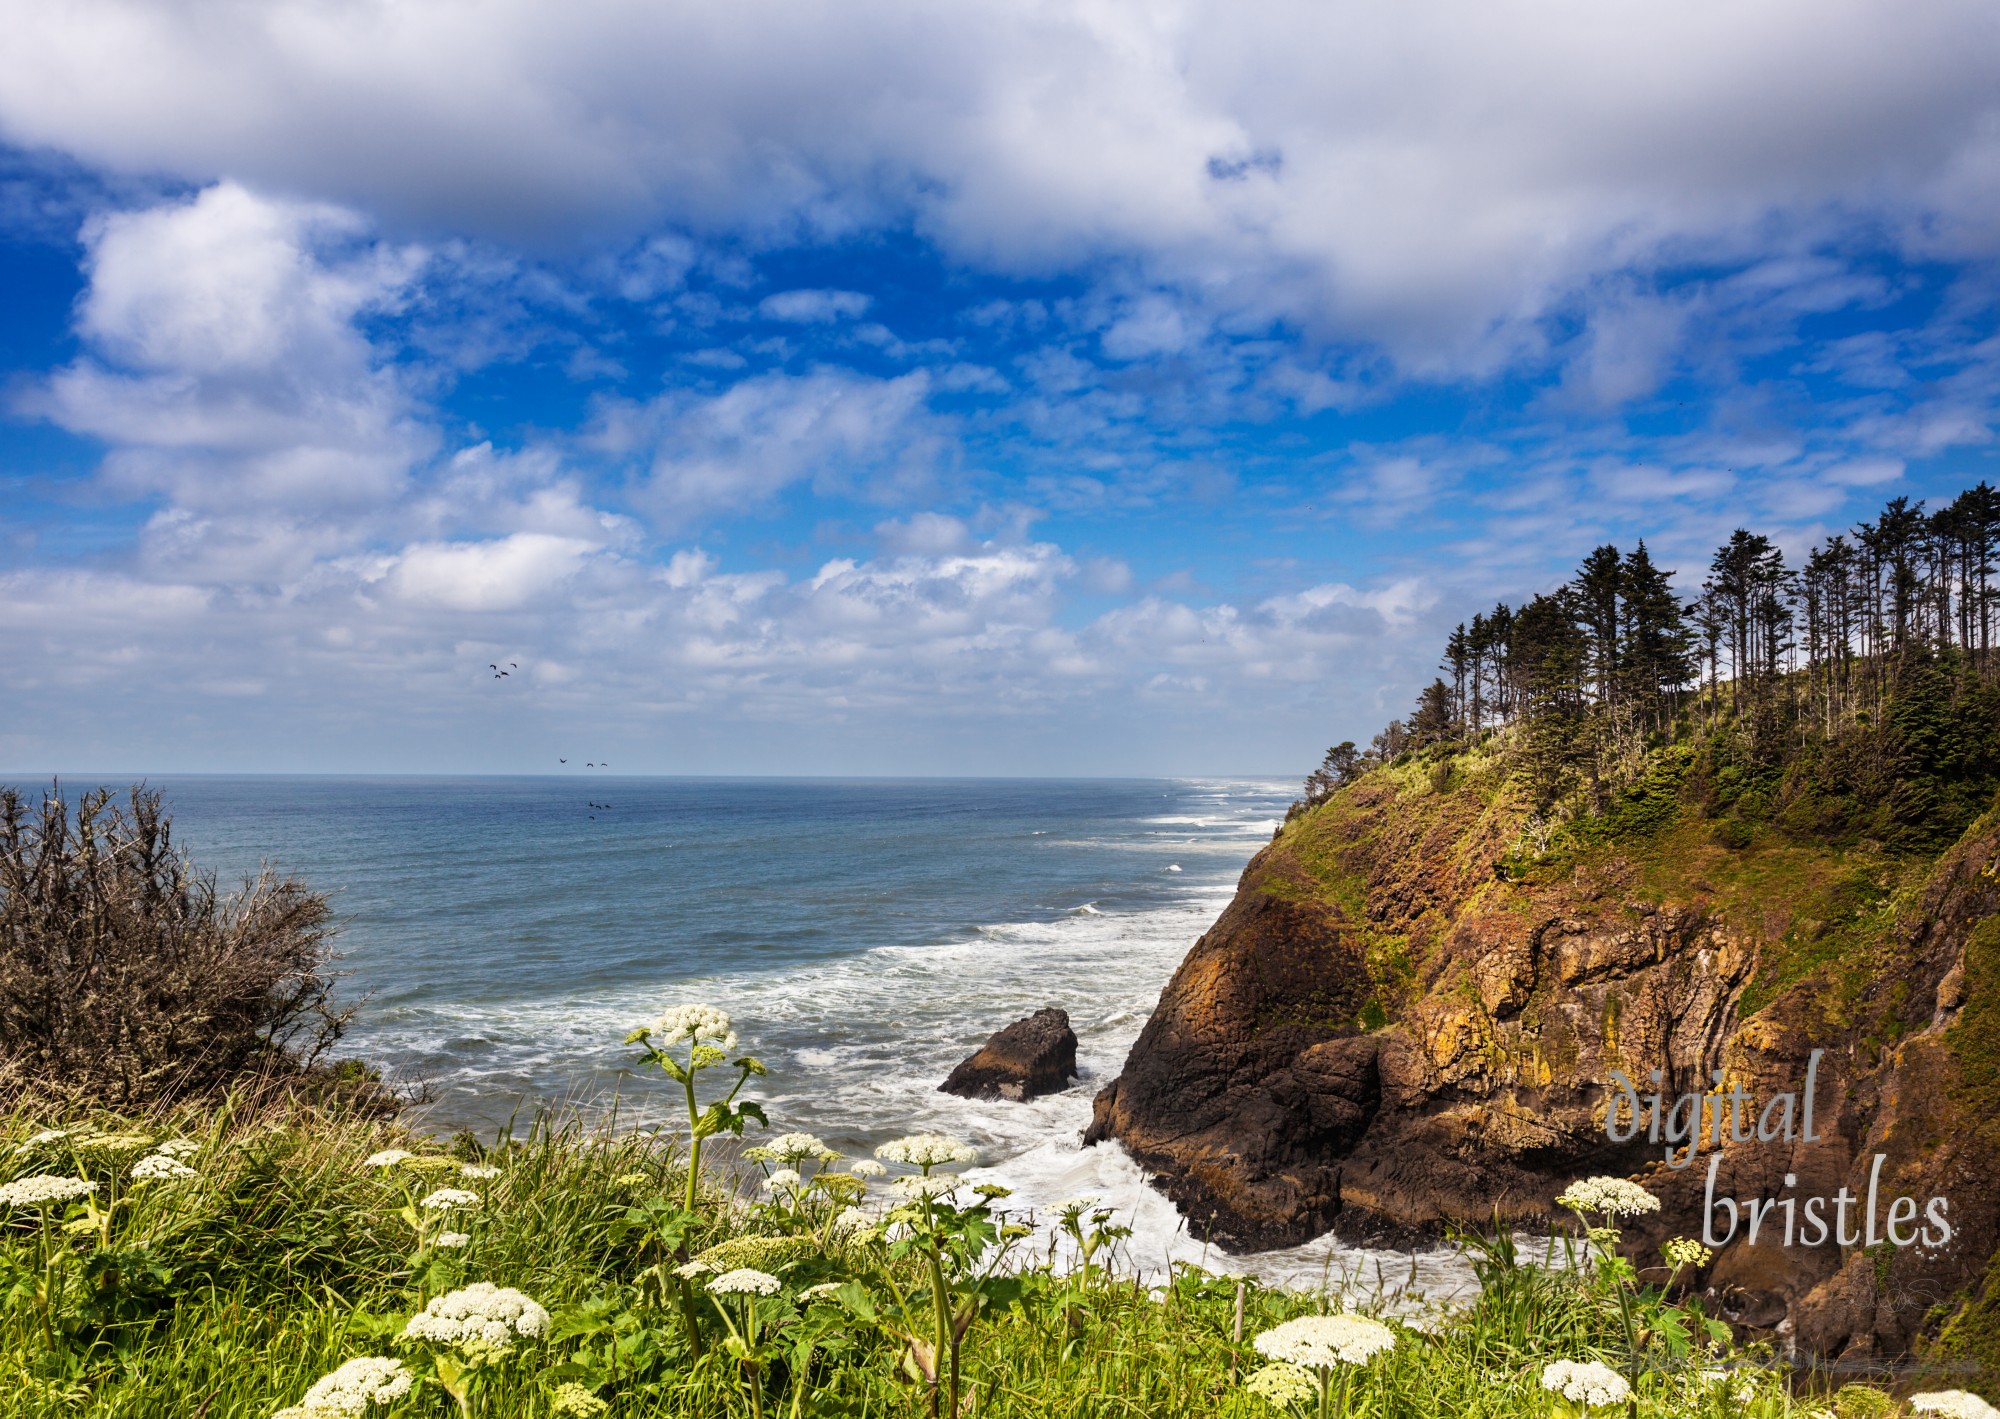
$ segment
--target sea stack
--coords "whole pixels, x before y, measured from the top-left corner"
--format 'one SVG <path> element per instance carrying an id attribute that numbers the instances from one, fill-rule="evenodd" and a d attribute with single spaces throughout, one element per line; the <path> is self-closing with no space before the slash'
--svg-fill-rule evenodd
<path id="1" fill-rule="evenodd" d="M 959 1064 L 940 1087 L 940 1091 L 965 1097 L 1022 1101 L 1063 1090 L 1077 1074 L 1077 1040 L 1065 1010 L 1049 1007 L 1014 1022 L 991 1036 L 982 1048 Z"/>

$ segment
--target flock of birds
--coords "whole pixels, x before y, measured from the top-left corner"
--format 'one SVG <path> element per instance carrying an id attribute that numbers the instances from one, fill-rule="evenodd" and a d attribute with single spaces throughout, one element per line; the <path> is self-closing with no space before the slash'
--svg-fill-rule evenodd
<path id="1" fill-rule="evenodd" d="M 496 663 L 489 663 L 489 670 L 493 672 L 492 678 L 498 679 L 509 678 L 513 670 L 519 669 L 518 662 L 509 661 L 507 667 L 503 668 Z M 587 761 L 584 767 L 588 769 L 610 769 L 609 761 Z M 587 801 L 587 805 L 591 810 L 608 810 L 613 806 L 607 802 Z M 558 764 L 567 765 L 568 761 L 566 757 L 558 757 Z M 593 821 L 596 815 L 594 811 L 588 815 Z"/>

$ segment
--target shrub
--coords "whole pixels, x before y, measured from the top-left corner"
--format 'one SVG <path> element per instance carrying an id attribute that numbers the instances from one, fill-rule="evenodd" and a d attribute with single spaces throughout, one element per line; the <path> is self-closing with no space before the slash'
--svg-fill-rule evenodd
<path id="1" fill-rule="evenodd" d="M 341 1033 L 351 1014 L 332 1005 L 332 926 L 326 897 L 266 868 L 231 895 L 219 895 L 214 873 L 200 871 L 174 843 L 160 796 L 137 785 L 121 807 L 104 788 L 82 795 L 72 816 L 57 786 L 32 805 L 13 789 L 0 789 L 0 1087 L 83 1094 L 121 1106 L 242 1081 L 247 1075 L 298 1079 Z"/>

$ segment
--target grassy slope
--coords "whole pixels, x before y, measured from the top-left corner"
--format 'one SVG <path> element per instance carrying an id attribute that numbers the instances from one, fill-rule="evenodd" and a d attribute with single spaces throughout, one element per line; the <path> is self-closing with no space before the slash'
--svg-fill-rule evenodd
<path id="1" fill-rule="evenodd" d="M 0 1319 L 0 1414 L 264 1419 L 346 1358 L 394 1352 L 391 1338 L 424 1296 L 473 1278 L 520 1287 L 555 1313 L 554 1340 L 525 1346 L 494 1375 L 487 1414 L 543 1416 L 558 1378 L 584 1374 L 612 1403 L 613 1416 L 746 1414 L 715 1313 L 702 1314 L 706 1359 L 691 1359 L 680 1315 L 648 1298 L 643 1271 L 657 1256 L 631 1221 L 678 1195 L 674 1150 L 644 1138 L 543 1132 L 494 1156 L 502 1176 L 473 1184 L 488 1195 L 470 1246 L 425 1275 L 412 1270 L 405 1201 L 434 1185 L 463 1183 L 450 1159 L 424 1171 L 370 1169 L 363 1159 L 385 1144 L 426 1145 L 373 1124 L 305 1115 L 248 1123 L 186 1112 L 174 1120 L 93 1120 L 98 1128 L 195 1139 L 197 1180 L 133 1189 L 109 1154 L 20 1147 L 41 1126 L 80 1122 L 41 1114 L 0 1119 L 0 1177 L 81 1167 L 117 1198 L 103 1237 L 82 1226 L 57 1244 L 68 1281 L 57 1302 L 58 1345 L 46 1347 L 32 1306 L 17 1292 Z M 971 1414 L 1001 1416 L 1249 1416 L 1273 1413 L 1239 1383 L 1259 1357 L 1233 1337 L 1236 1284 L 1190 1269 L 1158 1298 L 1117 1269 L 1084 1285 L 1033 1274 L 1020 1301 L 979 1321 L 968 1356 Z M 1619 1333 L 1610 1295 L 1562 1274 L 1514 1272 L 1482 1304 L 1429 1338 L 1405 1330 L 1392 1356 L 1374 1363 L 1354 1389 L 1354 1412 L 1391 1418 L 1557 1416 L 1555 1398 L 1537 1384 L 1544 1360 L 1598 1355 Z M 798 1297 L 809 1282 L 866 1271 L 855 1247 L 838 1245 L 781 1269 L 787 1289 L 763 1305 L 781 1330 L 764 1412 L 890 1416 L 922 1413 L 920 1391 L 897 1377 L 896 1351 L 852 1318 L 822 1333 L 817 1358 L 802 1369 L 790 1344 L 799 1316 L 826 1313 Z M 703 1247 L 732 1234 L 798 1232 L 801 1221 L 766 1208 L 726 1207 L 711 1197 L 693 1244 Z M 0 1231 L 0 1263 L 17 1282 L 36 1275 L 39 1242 L 18 1213 Z M 1245 1339 L 1318 1301 L 1249 1288 Z M 1728 1414 L 1775 1419 L 1806 1413 L 1778 1382 L 1764 1381 Z M 1723 1419 L 1715 1402 L 1690 1400 L 1663 1374 L 1646 1412 Z M 438 1389 L 422 1387 L 394 1413 L 442 1417 L 452 1410 Z M 606 1339 L 617 1338 L 622 1358 L 607 1369 Z"/>

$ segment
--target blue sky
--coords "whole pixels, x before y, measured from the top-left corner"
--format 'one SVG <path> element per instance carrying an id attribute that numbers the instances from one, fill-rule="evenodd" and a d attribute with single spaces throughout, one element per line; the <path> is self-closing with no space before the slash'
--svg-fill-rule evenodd
<path id="1" fill-rule="evenodd" d="M 1985 3 L 1524 4 L 748 3 L 706 8 L 624 0 L 447 0 L 421 7 L 299 1 L 0 4 L 0 650 L 10 679 L 0 764 L 11 771 L 554 771 L 558 756 L 650 773 L 1293 773 L 1408 708 L 1452 621 L 1554 584 L 1596 543 L 1644 538 L 1692 590 L 1713 546 L 1742 524 L 1798 552 L 1899 496 L 1942 498 L 1994 474 L 2000 379 L 2000 13 Z"/>

